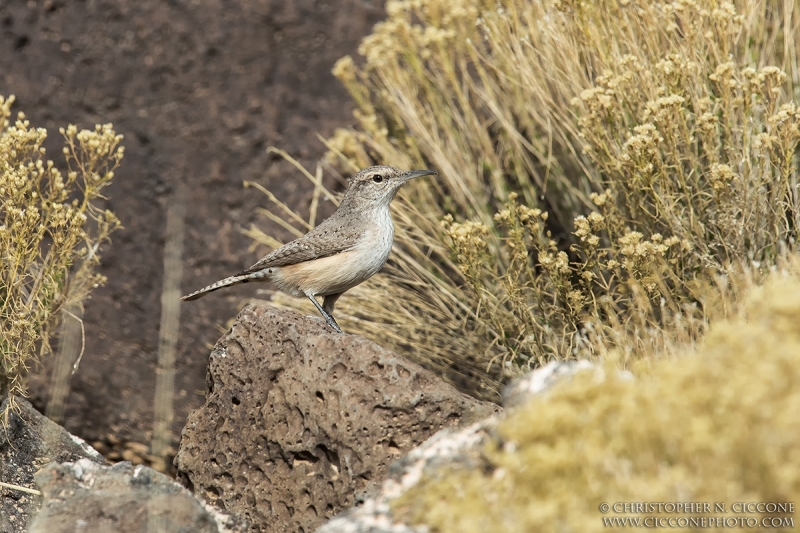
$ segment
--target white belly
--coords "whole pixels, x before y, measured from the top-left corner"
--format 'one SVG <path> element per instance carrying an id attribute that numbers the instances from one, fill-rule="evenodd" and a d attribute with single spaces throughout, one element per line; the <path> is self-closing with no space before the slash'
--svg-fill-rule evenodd
<path id="1" fill-rule="evenodd" d="M 344 252 L 323 258 L 309 261 L 290 266 L 277 268 L 272 279 L 282 291 L 295 296 L 302 296 L 307 292 L 319 296 L 341 293 L 363 282 L 378 272 L 387 260 L 392 248 L 394 234 L 392 221 L 387 208 L 384 216 L 378 215 L 355 246 Z"/>

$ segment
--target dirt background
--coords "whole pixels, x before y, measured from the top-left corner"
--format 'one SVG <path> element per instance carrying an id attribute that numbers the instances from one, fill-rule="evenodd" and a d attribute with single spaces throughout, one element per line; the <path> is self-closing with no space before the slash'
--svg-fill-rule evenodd
<path id="1" fill-rule="evenodd" d="M 316 135 L 330 136 L 335 128 L 353 122 L 349 97 L 329 71 L 338 58 L 356 51 L 359 41 L 384 14 L 381 0 L 168 0 L 6 0 L 0 3 L 0 94 L 17 96 L 14 109 L 24 111 L 32 124 L 49 130 L 48 154 L 61 163 L 59 127 L 72 123 L 84 128 L 110 121 L 125 138 L 126 158 L 107 194 L 108 204 L 124 225 L 103 252 L 101 271 L 109 280 L 85 305 L 86 350 L 79 372 L 72 377 L 64 423 L 67 429 L 117 456 L 124 449 L 144 455 L 152 433 L 166 208 L 177 183 L 185 184 L 188 195 L 182 290 L 188 292 L 251 265 L 266 249 L 247 251 L 252 241 L 238 231 L 255 222 L 268 233 L 287 240 L 288 234 L 257 215 L 256 208 L 267 204 L 262 194 L 242 187 L 242 180 L 259 181 L 292 207 L 304 210 L 312 195 L 308 182 L 288 164 L 266 153 L 267 146 L 281 147 L 312 169 L 324 150 Z M 183 305 L 176 363 L 174 441 L 176 446 L 188 412 L 202 404 L 209 348 L 220 335 L 219 327 L 236 315 L 253 286 L 241 286 Z M 42 411 L 48 398 L 49 372 L 45 366 L 32 377 L 31 400 Z"/>

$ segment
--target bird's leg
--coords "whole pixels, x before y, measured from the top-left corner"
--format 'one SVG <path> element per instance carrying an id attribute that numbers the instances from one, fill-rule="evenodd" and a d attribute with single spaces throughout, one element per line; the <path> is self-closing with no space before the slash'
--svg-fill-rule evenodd
<path id="1" fill-rule="evenodd" d="M 343 293 L 337 293 L 335 294 L 330 294 L 325 296 L 323 302 L 323 309 L 332 316 L 335 304 L 338 299 Z"/>
<path id="2" fill-rule="evenodd" d="M 328 325 L 338 332 L 343 333 L 331 314 L 330 314 L 322 307 L 314 296 L 310 293 L 306 293 L 306 295 L 314 304 L 322 315 Z"/>

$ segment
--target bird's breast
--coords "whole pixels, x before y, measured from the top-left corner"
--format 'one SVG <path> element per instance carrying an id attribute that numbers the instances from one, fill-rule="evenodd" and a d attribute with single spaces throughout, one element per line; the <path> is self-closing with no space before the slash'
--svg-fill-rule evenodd
<path id="1" fill-rule="evenodd" d="M 301 295 L 307 291 L 321 296 L 343 292 L 363 282 L 378 272 L 387 260 L 392 248 L 394 231 L 391 218 L 387 208 L 385 214 L 379 213 L 368 219 L 361 235 L 350 249 L 333 255 L 279 268 L 273 280 L 284 291 L 290 294 Z"/>
<path id="2" fill-rule="evenodd" d="M 385 263 L 392 249 L 394 234 L 393 222 L 387 208 L 383 214 L 379 212 L 352 250 L 353 254 L 352 259 L 355 269 L 361 271 L 365 279 L 377 273 Z"/>

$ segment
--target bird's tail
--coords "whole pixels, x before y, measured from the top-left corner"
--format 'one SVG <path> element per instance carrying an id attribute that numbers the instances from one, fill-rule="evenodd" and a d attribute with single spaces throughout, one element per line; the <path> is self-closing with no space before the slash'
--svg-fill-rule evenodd
<path id="1" fill-rule="evenodd" d="M 199 290 L 196 291 L 182 297 L 181 300 L 186 301 L 190 301 L 198 299 L 208 293 L 218 290 L 218 289 L 246 282 L 257 279 L 262 279 L 264 276 L 259 272 L 255 273 L 243 273 L 220 280 Z"/>

